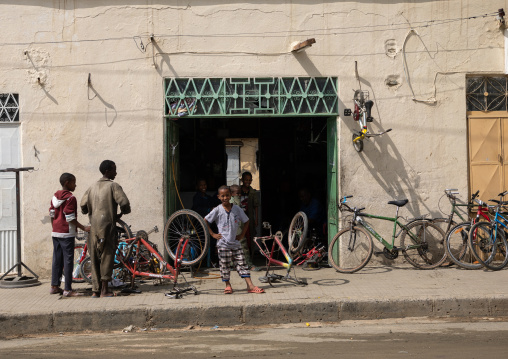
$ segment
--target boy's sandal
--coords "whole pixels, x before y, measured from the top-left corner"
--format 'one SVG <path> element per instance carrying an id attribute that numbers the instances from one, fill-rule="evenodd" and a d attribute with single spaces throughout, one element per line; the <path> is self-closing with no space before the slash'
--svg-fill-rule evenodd
<path id="1" fill-rule="evenodd" d="M 252 293 L 259 294 L 265 293 L 264 289 L 260 288 L 256 286 L 256 287 L 251 288 L 253 289 L 248 290 L 248 293 Z"/>
<path id="2" fill-rule="evenodd" d="M 100 293 L 94 292 L 91 297 L 92 298 L 100 298 Z"/>
<path id="3" fill-rule="evenodd" d="M 224 294 L 233 294 L 233 289 L 230 287 L 226 287 L 224 290 Z"/>

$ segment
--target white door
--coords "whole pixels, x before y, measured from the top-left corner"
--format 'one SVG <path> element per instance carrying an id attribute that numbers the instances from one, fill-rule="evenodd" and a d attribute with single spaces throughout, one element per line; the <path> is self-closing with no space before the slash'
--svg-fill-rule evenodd
<path id="1" fill-rule="evenodd" d="M 0 172 L 0 273 L 3 273 L 10 269 L 16 262 L 17 255 L 16 250 L 17 227 L 16 208 L 16 196 L 15 173 L 11 172 Z M 15 167 L 20 167 L 20 156 L 19 125 L 15 124 L 6 124 L 0 123 L 0 169 Z"/>

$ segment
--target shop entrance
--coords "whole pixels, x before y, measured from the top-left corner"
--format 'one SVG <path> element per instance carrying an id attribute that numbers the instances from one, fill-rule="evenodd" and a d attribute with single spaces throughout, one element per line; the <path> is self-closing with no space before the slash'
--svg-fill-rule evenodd
<path id="1" fill-rule="evenodd" d="M 298 192 L 305 188 L 323 207 L 323 222 L 328 225 L 324 232 L 329 232 L 332 225 L 332 237 L 336 232 L 335 224 L 336 212 L 336 175 L 335 171 L 336 145 L 336 118 L 318 117 L 270 118 L 184 118 L 168 121 L 168 147 L 178 143 L 173 160 L 171 150 L 168 151 L 168 174 L 173 177 L 172 168 L 176 169 L 174 177 L 178 185 L 182 203 L 174 198 L 167 199 L 169 212 L 185 207 L 192 208 L 192 198 L 196 192 L 196 182 L 200 179 L 206 179 L 209 194 L 214 196 L 219 186 L 235 180 L 234 170 L 240 176 L 243 171 L 252 172 L 254 177 L 258 176 L 253 187 L 260 192 L 261 205 L 260 212 L 260 221 L 269 221 L 275 229 L 288 229 L 292 217 L 300 210 L 302 204 Z M 246 164 L 243 159 L 238 169 L 231 165 L 242 150 L 242 146 L 253 146 L 257 144 L 255 151 L 250 150 L 252 160 Z M 172 188 L 168 188 L 169 197 L 175 196 Z M 168 178 L 168 187 L 173 182 L 172 178 Z"/>

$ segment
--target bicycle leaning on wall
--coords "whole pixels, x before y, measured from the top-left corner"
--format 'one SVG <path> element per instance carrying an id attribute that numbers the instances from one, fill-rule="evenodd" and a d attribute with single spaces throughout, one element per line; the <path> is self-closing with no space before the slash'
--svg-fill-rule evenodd
<path id="1" fill-rule="evenodd" d="M 388 259 L 395 260 L 401 250 L 407 262 L 419 269 L 430 269 L 435 268 L 442 264 L 446 258 L 446 254 L 443 243 L 445 234 L 443 230 L 429 220 L 415 219 L 406 223 L 402 223 L 398 214 L 400 208 L 408 203 L 407 199 L 391 201 L 387 203 L 397 207 L 395 217 L 388 217 L 364 213 L 364 208 L 351 208 L 347 203 L 347 199 L 353 196 L 345 196 L 338 206 L 340 211 L 346 211 L 351 213 L 347 227 L 338 232 L 331 241 L 329 248 L 328 255 L 330 262 L 335 269 L 342 273 L 353 273 L 363 268 L 369 261 L 373 253 L 373 241 L 371 235 L 375 237 L 384 248 L 382 253 Z M 371 224 L 367 223 L 366 219 L 375 219 L 393 222 L 393 231 L 391 243 L 387 241 L 376 232 Z M 394 241 L 401 234 L 400 246 L 395 246 Z"/>

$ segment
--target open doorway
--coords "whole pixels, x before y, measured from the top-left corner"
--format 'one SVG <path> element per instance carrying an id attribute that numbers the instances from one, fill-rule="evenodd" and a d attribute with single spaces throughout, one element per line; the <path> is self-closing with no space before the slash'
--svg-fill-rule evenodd
<path id="1" fill-rule="evenodd" d="M 276 118 L 185 118 L 178 119 L 179 167 L 179 188 L 185 208 L 192 208 L 192 198 L 196 191 L 196 180 L 206 179 L 208 193 L 213 196 L 221 185 L 229 183 L 235 175 L 228 168 L 228 153 L 232 156 L 239 155 L 237 150 L 245 142 L 241 140 L 256 139 L 258 148 L 249 167 L 259 172 L 259 186 L 252 185 L 256 190 L 260 191 L 262 215 L 260 221 L 269 221 L 275 230 L 284 230 L 288 228 L 292 217 L 300 210 L 301 204 L 298 193 L 299 189 L 307 188 L 322 205 L 326 213 L 327 203 L 327 173 L 328 169 L 327 128 L 327 118 L 322 117 Z M 240 166 L 236 171 L 240 173 L 246 169 Z"/>

